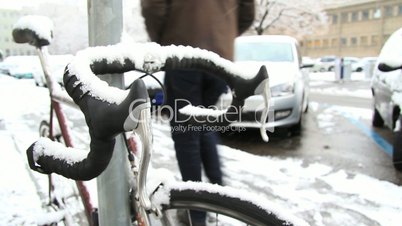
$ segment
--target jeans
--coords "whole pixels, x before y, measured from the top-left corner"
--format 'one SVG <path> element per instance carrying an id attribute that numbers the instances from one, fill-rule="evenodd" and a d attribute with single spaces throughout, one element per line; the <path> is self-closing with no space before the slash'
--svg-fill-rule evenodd
<path id="1" fill-rule="evenodd" d="M 181 174 L 184 181 L 201 181 L 202 165 L 206 175 L 211 183 L 222 184 L 222 175 L 219 158 L 217 151 L 217 145 L 219 142 L 219 134 L 216 132 L 195 131 L 187 128 L 185 123 L 179 122 L 175 119 L 183 119 L 178 110 L 186 105 L 190 102 L 193 106 L 197 106 L 201 105 L 205 107 L 215 105 L 220 95 L 226 91 L 226 82 L 201 71 L 189 70 L 176 70 L 172 71 L 166 71 L 165 80 L 165 86 L 167 95 L 166 104 L 173 108 L 170 123 L 172 128 L 183 125 L 187 130 L 176 130 L 172 129 L 172 137 Z"/>

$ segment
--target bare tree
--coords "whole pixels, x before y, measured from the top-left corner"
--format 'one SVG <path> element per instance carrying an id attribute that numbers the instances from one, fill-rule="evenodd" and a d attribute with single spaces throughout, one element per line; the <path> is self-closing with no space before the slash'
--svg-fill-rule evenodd
<path id="1" fill-rule="evenodd" d="M 327 17 L 320 0 L 256 0 L 257 5 L 256 10 L 257 11 L 256 18 L 253 28 L 255 32 L 259 35 L 266 33 L 275 33 L 288 34 L 299 37 L 309 34 L 317 29 L 317 28 L 324 27 L 327 21 Z"/>

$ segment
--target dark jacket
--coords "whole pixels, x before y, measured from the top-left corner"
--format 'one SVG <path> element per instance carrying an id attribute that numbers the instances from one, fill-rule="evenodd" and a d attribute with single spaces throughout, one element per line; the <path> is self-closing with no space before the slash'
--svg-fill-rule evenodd
<path id="1" fill-rule="evenodd" d="M 254 20 L 254 0 L 141 0 L 142 9 L 142 13 L 145 19 L 145 23 L 147 31 L 152 41 L 164 45 L 168 45 L 172 44 L 179 45 L 187 45 L 212 51 L 229 60 L 233 60 L 234 44 L 234 39 L 248 29 Z"/>

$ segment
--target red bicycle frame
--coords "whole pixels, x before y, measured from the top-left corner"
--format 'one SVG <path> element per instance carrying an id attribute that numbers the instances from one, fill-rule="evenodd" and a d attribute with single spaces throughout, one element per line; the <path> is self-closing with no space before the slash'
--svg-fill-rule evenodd
<path id="1" fill-rule="evenodd" d="M 54 140 L 53 123 L 54 123 L 53 112 L 54 112 L 61 130 L 61 134 L 67 147 L 74 147 L 70 134 L 70 131 L 66 123 L 66 118 L 61 106 L 61 104 L 66 104 L 72 106 L 77 107 L 71 99 L 62 93 L 59 85 L 53 79 L 49 72 L 48 67 L 48 52 L 47 47 L 42 47 L 37 49 L 41 64 L 44 74 L 47 86 L 49 91 L 51 102 L 51 106 L 49 126 L 49 138 Z M 96 210 L 93 206 L 91 201 L 90 194 L 85 184 L 81 181 L 76 181 L 76 185 L 78 189 L 85 210 L 86 216 L 90 226 L 96 226 L 94 222 L 92 217 Z"/>

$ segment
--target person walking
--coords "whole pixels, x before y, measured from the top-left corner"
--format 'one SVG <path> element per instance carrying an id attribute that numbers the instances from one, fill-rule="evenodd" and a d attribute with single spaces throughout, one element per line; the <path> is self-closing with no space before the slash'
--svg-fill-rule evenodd
<path id="1" fill-rule="evenodd" d="M 151 40 L 163 46 L 170 45 L 186 45 L 212 51 L 229 60 L 233 60 L 234 50 L 234 39 L 246 31 L 253 23 L 255 11 L 254 0 L 142 0 L 141 5 L 146 29 Z M 179 127 L 184 116 L 180 115 L 179 109 L 190 103 L 194 106 L 201 105 L 207 107 L 214 106 L 221 94 L 225 92 L 227 88 L 225 82 L 202 71 L 192 70 L 171 70 L 165 72 L 166 104 L 171 107 L 173 115 L 170 116 L 171 133 L 181 174 L 184 181 L 202 181 L 202 167 L 207 177 L 211 183 L 222 184 L 222 175 L 217 148 L 219 137 L 217 132 L 207 132 L 184 126 Z M 205 214 L 192 213 L 190 217 L 200 223 L 193 223 L 193 225 L 205 225 Z M 178 130 L 173 128 L 183 128 Z"/>

